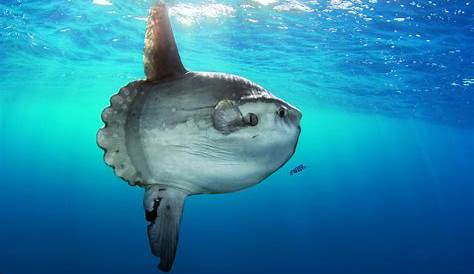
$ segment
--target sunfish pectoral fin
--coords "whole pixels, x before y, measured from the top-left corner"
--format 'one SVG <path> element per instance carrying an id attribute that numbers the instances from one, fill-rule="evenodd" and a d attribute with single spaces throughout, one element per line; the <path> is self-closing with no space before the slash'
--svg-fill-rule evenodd
<path id="1" fill-rule="evenodd" d="M 175 189 L 156 185 L 157 186 L 147 186 L 145 189 L 144 203 L 146 219 L 149 223 L 147 230 L 149 242 L 152 254 L 160 258 L 160 262 L 158 268 L 163 271 L 168 272 L 171 270 L 175 258 L 179 235 L 179 229 L 183 208 L 184 200 L 187 195 L 185 192 Z"/>
<path id="2" fill-rule="evenodd" d="M 231 100 L 223 100 L 218 102 L 218 103 L 214 109 L 212 115 L 212 119 L 214 128 L 218 130 L 224 134 L 229 134 L 234 131 L 238 130 L 240 127 L 245 126 L 245 120 L 239 108 L 235 102 Z"/>
<path id="3" fill-rule="evenodd" d="M 148 18 L 145 38 L 144 59 L 144 68 L 147 80 L 153 81 L 173 77 L 179 76 L 187 72 L 182 63 L 179 54 L 174 37 L 170 22 L 166 5 L 160 1 L 151 7 Z"/>

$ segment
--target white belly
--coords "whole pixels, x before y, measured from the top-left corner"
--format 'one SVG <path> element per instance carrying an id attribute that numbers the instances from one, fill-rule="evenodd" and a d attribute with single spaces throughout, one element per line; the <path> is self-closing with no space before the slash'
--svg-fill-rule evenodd
<path id="1" fill-rule="evenodd" d="M 153 129 L 141 129 L 143 150 L 153 180 L 150 184 L 171 185 L 183 189 L 191 193 L 222 193 L 236 191 L 256 184 L 266 177 L 255 157 L 247 157 L 243 153 L 238 153 L 240 149 L 231 142 L 218 142 L 223 137 L 220 133 L 204 124 L 189 120 L 185 123 L 182 123 L 173 128 L 162 127 Z"/>

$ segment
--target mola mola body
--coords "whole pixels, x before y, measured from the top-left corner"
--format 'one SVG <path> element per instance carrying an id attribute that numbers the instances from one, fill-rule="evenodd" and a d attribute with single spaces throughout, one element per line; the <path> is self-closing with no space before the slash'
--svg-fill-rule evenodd
<path id="1" fill-rule="evenodd" d="M 102 116 L 105 126 L 99 130 L 97 137 L 98 145 L 105 150 L 105 162 L 114 168 L 116 174 L 130 184 L 145 188 L 144 204 L 148 226 L 148 236 L 152 253 L 160 259 L 159 269 L 170 272 L 175 257 L 181 218 L 185 198 L 190 195 L 233 192 L 258 184 L 288 161 L 295 151 L 300 132 L 301 112 L 284 101 L 274 96 L 262 87 L 244 78 L 223 73 L 191 72 L 186 70 L 180 59 L 165 5 L 160 3 L 151 8 L 146 31 L 144 60 L 146 79 L 133 82 L 122 88 L 119 93 L 111 97 L 110 106 L 103 111 Z"/>

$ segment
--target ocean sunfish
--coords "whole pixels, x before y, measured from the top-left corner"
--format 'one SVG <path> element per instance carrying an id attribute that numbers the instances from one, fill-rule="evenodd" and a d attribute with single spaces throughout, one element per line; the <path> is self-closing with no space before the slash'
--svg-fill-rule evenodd
<path id="1" fill-rule="evenodd" d="M 244 78 L 224 73 L 198 72 L 187 71 L 181 62 L 171 27 L 166 6 L 160 2 L 151 8 L 148 19 L 145 41 L 144 64 L 146 79 L 129 83 L 110 99 L 110 106 L 103 110 L 102 119 L 106 125 L 97 132 L 97 144 L 105 151 L 104 158 L 106 163 L 114 168 L 115 174 L 134 186 L 145 188 L 144 200 L 145 216 L 148 223 L 148 237 L 152 253 L 160 259 L 159 270 L 170 271 L 175 258 L 181 217 L 185 198 L 190 195 L 233 192 L 258 184 L 286 163 L 294 153 L 300 133 L 300 120 L 302 116 L 299 110 L 273 95 L 260 86 Z"/>

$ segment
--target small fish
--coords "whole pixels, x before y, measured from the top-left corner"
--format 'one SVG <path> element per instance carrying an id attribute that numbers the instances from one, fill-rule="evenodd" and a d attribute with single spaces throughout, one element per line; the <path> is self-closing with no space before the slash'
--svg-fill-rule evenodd
<path id="1" fill-rule="evenodd" d="M 304 170 L 305 168 L 306 170 L 306 166 L 302 164 L 300 164 L 300 165 L 296 167 L 290 171 L 290 175 L 292 175 L 300 172 Z"/>

